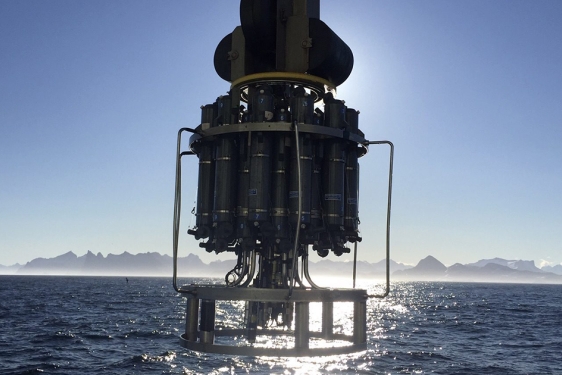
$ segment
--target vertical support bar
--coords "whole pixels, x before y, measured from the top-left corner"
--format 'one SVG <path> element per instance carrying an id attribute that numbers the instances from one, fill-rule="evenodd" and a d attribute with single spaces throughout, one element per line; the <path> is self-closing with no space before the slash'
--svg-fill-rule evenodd
<path id="1" fill-rule="evenodd" d="M 322 302 L 322 335 L 324 339 L 333 339 L 333 302 L 328 301 L 326 302 Z"/>
<path id="2" fill-rule="evenodd" d="M 199 299 L 195 298 L 187 298 L 186 315 L 186 323 L 185 336 L 188 341 L 197 341 L 198 337 L 198 333 L 197 326 L 198 322 L 199 304 Z"/>
<path id="3" fill-rule="evenodd" d="M 246 301 L 246 319 L 247 335 L 247 339 L 249 343 L 255 343 L 257 337 L 258 311 L 259 306 L 259 302 L 255 301 Z"/>
<path id="4" fill-rule="evenodd" d="M 366 332 L 367 328 L 366 315 L 366 301 L 361 301 L 359 302 L 354 302 L 354 314 L 353 318 L 354 322 L 353 335 L 354 344 L 361 344 L 366 343 Z"/>
<path id="5" fill-rule="evenodd" d="M 357 262 L 357 241 L 355 241 L 354 245 L 354 249 L 353 266 L 353 289 L 355 289 L 356 285 L 356 280 Z"/>
<path id="6" fill-rule="evenodd" d="M 294 242 L 292 265 L 291 273 L 291 277 L 289 285 L 289 292 L 288 297 L 291 298 L 294 284 L 298 254 L 298 248 L 300 235 L 300 231 L 302 216 L 302 191 L 301 160 L 300 155 L 298 122 L 294 120 L 295 138 L 295 145 L 297 160 L 298 188 L 299 193 L 298 196 L 298 216 L 295 237 Z"/>
<path id="7" fill-rule="evenodd" d="M 214 344 L 214 336 L 215 314 L 215 300 L 202 300 L 201 302 L 199 332 L 200 330 L 200 342 L 206 344 Z"/>
<path id="8" fill-rule="evenodd" d="M 382 298 L 386 297 L 390 292 L 390 225 L 391 211 L 392 189 L 393 165 L 394 150 L 394 146 L 392 142 L 388 141 L 369 141 L 365 143 L 366 145 L 379 144 L 386 144 L 390 146 L 390 156 L 388 184 L 387 203 L 387 208 L 386 239 L 386 285 L 384 293 L 379 295 L 371 295 L 368 297 Z"/>
<path id="9" fill-rule="evenodd" d="M 299 350 L 302 349 L 309 349 L 309 303 L 307 302 L 295 302 L 295 349 Z"/>

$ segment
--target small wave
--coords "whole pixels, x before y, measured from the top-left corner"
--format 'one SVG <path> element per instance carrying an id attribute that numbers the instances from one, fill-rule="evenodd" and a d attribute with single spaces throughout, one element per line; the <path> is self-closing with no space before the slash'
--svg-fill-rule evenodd
<path id="1" fill-rule="evenodd" d="M 522 342 L 524 343 L 501 343 L 502 346 L 506 348 L 518 348 L 522 349 L 537 348 L 542 348 L 546 346 L 544 343 L 537 342 L 535 343 L 528 342 L 526 343 Z"/>
<path id="2" fill-rule="evenodd" d="M 59 331 L 55 333 L 55 337 L 59 338 L 60 339 L 75 339 L 77 336 L 71 332 L 69 331 L 65 332 L 61 331 Z"/>
<path id="3" fill-rule="evenodd" d="M 114 338 L 112 336 L 107 334 L 102 334 L 88 333 L 81 336 L 85 339 L 94 340 L 110 340 Z"/>
<path id="4" fill-rule="evenodd" d="M 135 356 L 132 358 L 133 362 L 141 363 L 154 362 L 171 362 L 175 360 L 177 356 L 176 352 L 172 351 L 167 351 L 160 355 L 151 355 L 146 353 L 140 354 L 142 355 Z"/>
<path id="5" fill-rule="evenodd" d="M 28 368 L 19 368 L 12 370 L 7 370 L 3 371 L 3 375 L 17 375 L 38 374 L 46 374 L 45 369 L 32 367 L 31 368 L 27 367 Z"/>

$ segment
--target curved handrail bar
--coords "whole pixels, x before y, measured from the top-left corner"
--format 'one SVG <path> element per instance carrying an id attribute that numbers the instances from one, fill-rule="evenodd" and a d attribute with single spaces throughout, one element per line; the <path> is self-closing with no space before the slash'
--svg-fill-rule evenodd
<path id="1" fill-rule="evenodd" d="M 390 155 L 388 184 L 387 205 L 387 212 L 386 235 L 386 286 L 384 294 L 374 295 L 368 295 L 369 298 L 383 298 L 389 295 L 390 289 L 390 228 L 391 208 L 392 186 L 393 167 L 394 147 L 393 143 L 389 141 L 384 140 L 382 141 L 367 141 L 364 145 L 382 144 L 386 144 L 390 146 Z"/>
<path id="2" fill-rule="evenodd" d="M 178 292 L 189 292 L 177 286 L 177 266 L 181 202 L 181 157 L 185 155 L 194 155 L 192 151 L 181 152 L 181 136 L 183 132 L 188 131 L 199 137 L 205 137 L 201 133 L 194 129 L 190 128 L 181 128 L 178 132 L 177 150 L 176 157 L 176 177 L 174 207 L 173 236 L 173 283 L 174 289 Z M 388 190 L 387 213 L 386 236 L 386 281 L 385 292 L 382 294 L 367 296 L 370 298 L 384 298 L 390 293 L 390 228 L 392 185 L 394 146 L 392 142 L 384 140 L 385 141 L 364 141 L 359 143 L 367 148 L 368 145 L 382 144 L 386 144 L 390 146 L 389 178 Z M 298 247 L 293 248 L 293 266 L 288 298 L 291 298 L 292 293 L 295 283 L 295 271 Z M 295 133 L 297 152 L 297 172 L 300 178 L 300 151 L 298 146 L 299 128 L 299 124 L 295 122 L 292 124 Z M 300 200 L 301 182 L 299 177 L 299 211 L 295 242 L 297 245 L 300 232 L 300 221 L 302 209 Z M 319 288 L 315 283 L 311 282 L 307 267 L 305 267 L 305 277 L 313 287 Z M 255 265 L 255 257 L 250 264 L 250 273 L 248 279 L 253 272 Z M 356 275 L 354 271 L 353 282 L 355 288 Z M 237 131 L 246 131 L 249 129 L 240 129 Z M 245 285 L 248 280 L 242 284 Z M 328 134 L 333 136 L 336 134 Z"/>
<path id="3" fill-rule="evenodd" d="M 173 286 L 175 291 L 180 293 L 183 291 L 177 285 L 177 260 L 178 250 L 179 230 L 180 222 L 181 200 L 181 157 L 184 155 L 194 154 L 189 152 L 183 153 L 181 151 L 181 136 L 184 131 L 187 131 L 196 134 L 196 130 L 189 128 L 181 128 L 178 132 L 177 141 L 176 164 L 176 176 L 175 187 L 174 208 L 173 231 Z"/>

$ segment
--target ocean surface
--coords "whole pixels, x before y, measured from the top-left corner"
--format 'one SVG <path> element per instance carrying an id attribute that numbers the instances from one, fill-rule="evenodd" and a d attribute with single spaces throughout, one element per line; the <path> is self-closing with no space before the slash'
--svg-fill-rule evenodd
<path id="1" fill-rule="evenodd" d="M 128 284 L 124 277 L 68 277 L 0 276 L 0 374 L 239 374 L 489 374 L 562 374 L 562 285 L 495 284 L 426 282 L 393 284 L 390 296 L 382 300 L 370 300 L 368 308 L 368 351 L 349 355 L 303 358 L 246 357 L 195 353 L 182 348 L 178 338 L 184 327 L 185 301 L 174 291 L 169 278 L 130 278 Z M 333 313 L 345 321 L 349 309 L 336 309 Z M 218 314 L 225 316 L 232 312 L 228 306 L 222 306 Z"/>

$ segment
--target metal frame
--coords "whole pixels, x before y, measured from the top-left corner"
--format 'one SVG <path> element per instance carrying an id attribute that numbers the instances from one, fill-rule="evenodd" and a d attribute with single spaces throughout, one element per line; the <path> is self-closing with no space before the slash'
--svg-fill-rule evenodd
<path id="1" fill-rule="evenodd" d="M 186 155 L 195 155 L 195 144 L 204 138 L 233 133 L 259 131 L 278 131 L 311 133 L 321 137 L 332 137 L 344 139 L 356 143 L 360 148 L 360 157 L 367 153 L 369 145 L 386 144 L 390 146 L 389 155 L 389 167 L 387 201 L 386 236 L 386 284 L 384 294 L 370 295 L 371 298 L 384 298 L 389 294 L 390 288 L 390 228 L 391 210 L 394 146 L 392 142 L 384 140 L 380 141 L 369 141 L 357 135 L 342 130 L 307 124 L 295 124 L 279 122 L 271 123 L 245 123 L 229 125 L 202 130 L 201 124 L 196 129 L 188 128 L 183 128 L 178 131 L 176 162 L 176 175 L 173 228 L 173 253 L 174 257 L 173 268 L 173 286 L 176 291 L 182 293 L 182 288 L 177 286 L 177 260 L 181 204 L 181 158 Z M 182 133 L 187 131 L 193 133 L 189 140 L 190 151 L 182 152 L 181 147 Z M 354 246 L 353 287 L 355 287 L 356 277 L 357 242 Z"/>
<path id="2" fill-rule="evenodd" d="M 187 349 L 220 354 L 262 356 L 319 356 L 351 353 L 366 350 L 366 306 L 369 298 L 384 298 L 390 292 L 390 222 L 394 145 L 388 141 L 368 141 L 361 134 L 354 134 L 347 131 L 319 125 L 283 122 L 251 122 L 209 127 L 202 124 L 195 129 L 183 128 L 179 130 L 177 141 L 173 234 L 173 285 L 175 290 L 187 299 L 186 320 L 186 332 L 180 336 L 180 344 Z M 294 133 L 298 141 L 299 133 L 307 133 L 318 139 L 338 138 L 357 145 L 358 158 L 364 156 L 371 145 L 385 144 L 390 145 L 386 232 L 386 285 L 383 294 L 369 295 L 366 290 L 356 288 L 357 241 L 354 245 L 353 289 L 338 289 L 322 288 L 312 281 L 308 268 L 308 246 L 302 258 L 301 279 L 297 270 L 297 250 L 300 224 L 296 230 L 292 272 L 288 289 L 265 289 L 249 287 L 254 275 L 257 261 L 255 249 L 251 254 L 244 254 L 242 275 L 234 271 L 238 277 L 227 286 L 197 284 L 178 286 L 177 268 L 181 206 L 181 157 L 197 153 L 198 143 L 230 134 L 252 132 L 273 132 Z M 214 324 L 215 304 L 217 300 L 230 301 L 294 303 L 294 329 L 255 329 L 257 336 L 292 336 L 295 347 L 281 348 L 260 347 L 241 340 L 233 345 L 215 344 L 215 338 L 242 336 L 248 331 L 244 329 L 215 329 Z M 240 94 L 248 85 L 263 81 L 296 82 L 318 91 L 327 86 L 325 82 L 316 77 L 268 73 L 245 77 L 233 83 L 232 88 Z M 353 335 L 337 334 L 333 332 L 334 323 L 333 316 L 334 302 L 353 302 Z M 309 302 L 322 302 L 322 332 L 309 330 Z M 199 321 L 207 318 L 212 312 L 213 330 L 205 330 L 198 326 Z M 181 151 L 183 132 L 193 133 L 189 139 L 189 151 Z M 311 339 L 321 339 L 324 344 L 339 343 L 330 347 L 310 347 Z M 299 142 L 296 141 L 297 167 L 300 176 Z M 306 279 L 311 288 L 304 287 L 302 276 Z M 303 190 L 299 177 L 299 192 Z M 302 208 L 299 195 L 299 213 Z"/>
<path id="3" fill-rule="evenodd" d="M 246 123 L 232 124 L 204 129 L 199 125 L 196 129 L 182 128 L 188 130 L 194 133 L 189 139 L 190 148 L 193 152 L 196 143 L 201 140 L 208 137 L 214 137 L 227 134 L 247 132 L 294 132 L 294 124 L 286 122 L 252 122 Z M 333 137 L 357 143 L 360 149 L 359 157 L 367 153 L 368 149 L 367 145 L 371 144 L 375 144 L 356 134 L 351 133 L 347 131 L 319 125 L 305 124 L 298 124 L 299 132 L 304 133 L 308 133 L 323 137 Z M 381 143 L 391 143 L 387 141 L 375 141 Z"/>
<path id="4" fill-rule="evenodd" d="M 351 353 L 366 350 L 366 317 L 366 302 L 368 298 L 366 290 L 356 289 L 309 289 L 295 288 L 290 297 L 290 301 L 295 303 L 295 330 L 258 329 L 256 333 L 260 336 L 294 336 L 294 347 L 280 348 L 249 346 L 241 339 L 240 346 L 213 343 L 215 337 L 230 337 L 241 336 L 247 331 L 243 329 L 216 329 L 211 332 L 204 332 L 197 330 L 198 312 L 193 306 L 198 306 L 200 300 L 213 301 L 221 300 L 226 301 L 288 302 L 287 289 L 235 288 L 191 285 L 181 294 L 188 299 L 188 306 L 186 316 L 186 332 L 180 336 L 180 344 L 188 349 L 220 354 L 260 356 L 319 356 Z M 333 332 L 333 302 L 354 302 L 353 335 L 338 334 Z M 322 331 L 309 331 L 309 302 L 322 302 L 323 320 Z M 332 342 L 343 341 L 349 344 L 329 347 L 310 347 L 310 338 L 322 339 L 326 345 Z"/>
<path id="5" fill-rule="evenodd" d="M 251 84 L 268 83 L 281 83 L 283 84 L 292 83 L 301 85 L 304 84 L 318 95 L 318 101 L 325 92 L 332 92 L 334 95 L 337 91 L 336 86 L 331 82 L 323 78 L 313 75 L 294 72 L 263 72 L 261 73 L 251 74 L 238 78 L 231 83 L 231 89 L 243 91 Z"/>

